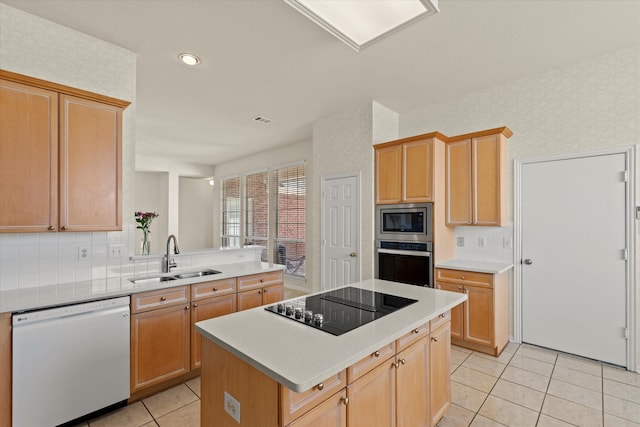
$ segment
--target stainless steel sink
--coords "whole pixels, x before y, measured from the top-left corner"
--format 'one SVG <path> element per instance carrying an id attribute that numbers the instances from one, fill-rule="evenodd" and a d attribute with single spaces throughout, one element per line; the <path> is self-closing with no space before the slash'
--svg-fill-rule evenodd
<path id="1" fill-rule="evenodd" d="M 179 279 L 192 278 L 205 276 L 217 274 L 221 273 L 220 271 L 209 269 L 193 272 L 188 272 L 177 274 L 174 276 Z"/>
<path id="2" fill-rule="evenodd" d="M 128 279 L 132 282 L 137 285 L 142 285 L 149 284 L 160 283 L 168 281 L 176 280 L 176 278 L 172 276 L 154 276 L 152 277 L 146 277 L 135 279 Z"/>

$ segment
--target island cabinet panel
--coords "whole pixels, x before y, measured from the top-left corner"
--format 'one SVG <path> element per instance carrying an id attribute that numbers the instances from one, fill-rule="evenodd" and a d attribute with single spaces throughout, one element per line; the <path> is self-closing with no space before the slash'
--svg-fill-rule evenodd
<path id="1" fill-rule="evenodd" d="M 387 361 L 396 354 L 396 343 L 393 342 L 375 351 L 370 355 L 364 358 L 347 369 L 347 373 L 348 383 L 350 384 L 379 365 Z"/>
<path id="2" fill-rule="evenodd" d="M 473 272 L 460 270 L 436 269 L 436 288 L 453 292 L 466 293 L 468 297 L 467 301 L 451 310 L 451 336 L 453 344 L 479 351 L 496 356 L 503 350 L 508 341 L 508 296 L 507 273 L 496 274 Z"/>
<path id="3" fill-rule="evenodd" d="M 429 335 L 429 325 L 430 324 L 426 323 L 412 330 L 406 334 L 396 340 L 396 351 L 400 351 L 408 347 L 415 342 Z"/>
<path id="4" fill-rule="evenodd" d="M 345 369 L 337 374 L 318 384 L 305 392 L 297 393 L 279 384 L 280 401 L 281 403 L 280 411 L 281 415 L 281 420 L 280 424 L 284 426 L 288 425 L 294 420 L 316 407 L 328 398 L 339 391 L 343 391 L 347 384 L 347 373 Z M 320 411 L 325 413 L 325 408 Z M 316 415 L 311 418 L 315 419 Z M 302 425 L 306 425 L 303 421 Z"/>
<path id="5" fill-rule="evenodd" d="M 344 389 L 333 395 L 328 399 L 292 423 L 287 425 L 289 427 L 347 427 L 347 421 L 346 390 Z"/>
<path id="6" fill-rule="evenodd" d="M 229 427 L 248 426 L 275 427 L 279 426 L 279 384 L 275 381 L 221 347 L 204 338 L 202 350 L 201 387 L 201 426 Z M 225 393 L 240 403 L 239 424 L 225 409 Z M 229 408 L 229 412 L 233 412 L 233 408 Z"/>
<path id="7" fill-rule="evenodd" d="M 191 369 L 195 369 L 201 367 L 201 343 L 202 337 L 196 330 L 195 323 L 204 320 L 221 316 L 232 313 L 236 311 L 236 294 L 231 294 L 218 297 L 199 299 L 192 303 L 191 316 Z"/>
<path id="8" fill-rule="evenodd" d="M 11 313 L 0 313 L 0 427 L 10 427 L 12 424 L 12 335 L 12 318 Z"/>
<path id="9" fill-rule="evenodd" d="M 395 418 L 396 414 L 396 367 L 390 360 L 389 363 L 383 363 L 348 386 L 347 391 L 348 402 L 347 407 L 347 426 L 390 427 L 396 426 Z"/>
<path id="10" fill-rule="evenodd" d="M 429 407 L 431 422 L 430 426 L 436 426 L 439 421 L 449 408 L 451 401 L 451 386 L 450 381 L 451 359 L 451 346 L 450 323 L 447 321 L 431 332 L 429 347 L 429 367 L 428 376 L 430 380 L 428 392 L 429 400 Z"/>
<path id="11" fill-rule="evenodd" d="M 430 404 L 429 400 L 430 364 L 429 349 L 430 345 L 428 337 L 425 336 L 404 350 L 398 353 L 396 357 L 396 426 L 431 427 L 431 419 L 429 413 Z"/>
<path id="12" fill-rule="evenodd" d="M 45 231 L 58 223 L 58 93 L 51 91 L 0 79 L 0 115 L 2 124 L 0 126 L 0 192 L 3 201 L 0 205 L 0 231 L 9 232 L 35 232 Z"/>

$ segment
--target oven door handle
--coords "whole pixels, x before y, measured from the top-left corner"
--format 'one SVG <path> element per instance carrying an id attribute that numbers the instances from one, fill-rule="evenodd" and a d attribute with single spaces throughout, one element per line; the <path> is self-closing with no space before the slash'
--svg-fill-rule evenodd
<path id="1" fill-rule="evenodd" d="M 422 251 L 401 250 L 389 249 L 379 248 L 377 249 L 378 253 L 383 253 L 397 255 L 419 256 L 424 257 L 430 257 L 432 252 Z"/>

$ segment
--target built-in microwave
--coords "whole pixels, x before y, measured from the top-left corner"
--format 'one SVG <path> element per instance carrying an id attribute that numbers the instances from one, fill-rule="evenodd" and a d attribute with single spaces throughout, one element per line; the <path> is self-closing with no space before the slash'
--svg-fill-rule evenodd
<path id="1" fill-rule="evenodd" d="M 432 219 L 433 203 L 421 203 L 419 204 L 410 204 L 376 205 L 376 239 L 378 240 L 410 242 L 414 241 L 421 242 L 433 242 Z"/>

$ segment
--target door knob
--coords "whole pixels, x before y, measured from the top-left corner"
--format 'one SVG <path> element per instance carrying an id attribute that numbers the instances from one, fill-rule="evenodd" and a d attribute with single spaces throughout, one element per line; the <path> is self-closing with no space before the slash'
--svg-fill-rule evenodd
<path id="1" fill-rule="evenodd" d="M 348 255 L 351 257 L 356 257 L 356 253 L 354 252 L 352 252 Z"/>
<path id="2" fill-rule="evenodd" d="M 523 260 L 524 264 L 529 265 L 533 264 L 533 263 L 532 259 L 527 259 L 529 258 Z"/>

